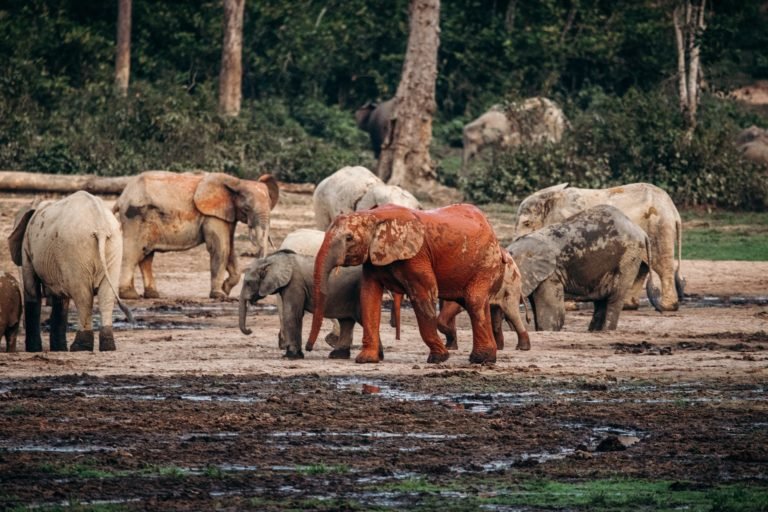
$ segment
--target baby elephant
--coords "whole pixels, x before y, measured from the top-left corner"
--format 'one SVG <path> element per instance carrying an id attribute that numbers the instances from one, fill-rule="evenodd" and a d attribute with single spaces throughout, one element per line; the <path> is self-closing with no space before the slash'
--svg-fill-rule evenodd
<path id="1" fill-rule="evenodd" d="M 30 352 L 42 351 L 40 324 L 41 299 L 46 294 L 52 306 L 51 320 L 50 351 L 66 351 L 67 312 L 70 298 L 74 301 L 79 317 L 79 328 L 70 350 L 93 350 L 94 338 L 92 319 L 94 294 L 98 295 L 101 323 L 99 334 L 99 351 L 115 350 L 112 322 L 113 307 L 116 301 L 131 323 L 134 319 L 126 306 L 118 299 L 114 284 L 119 278 L 122 253 L 122 240 L 120 226 L 116 218 L 104 205 L 100 199 L 84 191 L 80 191 L 57 201 L 49 202 L 43 206 L 27 208 L 19 213 L 8 241 L 14 263 L 22 267 L 25 312 L 26 350 Z"/>
<path id="2" fill-rule="evenodd" d="M 22 313 L 22 297 L 18 282 L 12 274 L 0 271 L 0 341 L 5 335 L 7 352 L 15 352 L 17 336 L 19 330 Z"/>
<path id="3" fill-rule="evenodd" d="M 651 262 L 650 244 L 646 233 L 616 208 L 608 205 L 600 205 L 581 212 L 562 222 L 545 227 L 517 239 L 507 247 L 522 273 L 522 294 L 529 297 L 534 315 L 536 330 L 548 330 L 559 331 L 563 326 L 565 318 L 564 299 L 594 302 L 594 313 L 589 327 L 590 331 L 616 329 L 624 301 L 637 281 L 641 283 L 649 273 Z M 646 288 L 651 303 L 660 312 L 658 290 L 653 289 L 650 276 Z"/>
<path id="4" fill-rule="evenodd" d="M 506 250 L 502 250 L 502 256 L 505 264 L 503 281 L 499 289 L 490 299 L 492 328 L 497 348 L 500 350 L 504 348 L 504 340 L 502 328 L 503 320 L 506 320 L 511 329 L 515 331 L 518 337 L 517 350 L 530 350 L 530 338 L 520 315 L 519 307 L 523 299 L 521 288 L 521 274 L 515 262 Z M 453 351 L 458 348 L 456 332 L 455 318 L 462 308 L 457 302 L 449 301 L 442 301 L 438 321 L 438 328 L 446 337 L 446 348 Z"/>
<path id="5" fill-rule="evenodd" d="M 300 255 L 290 250 L 280 250 L 266 257 L 255 260 L 246 271 L 239 301 L 239 325 L 242 332 L 248 336 L 252 331 L 246 327 L 247 302 L 254 303 L 268 295 L 279 294 L 282 305 L 280 313 L 281 347 L 286 349 L 285 357 L 290 359 L 303 358 L 302 343 L 302 327 L 304 312 L 313 310 L 313 278 L 315 257 Z M 328 297 L 323 317 L 338 319 L 340 324 L 340 336 L 329 356 L 333 359 L 349 359 L 353 329 L 356 322 L 360 324 L 361 314 L 359 297 L 362 274 L 362 266 L 341 268 L 328 279 Z"/>

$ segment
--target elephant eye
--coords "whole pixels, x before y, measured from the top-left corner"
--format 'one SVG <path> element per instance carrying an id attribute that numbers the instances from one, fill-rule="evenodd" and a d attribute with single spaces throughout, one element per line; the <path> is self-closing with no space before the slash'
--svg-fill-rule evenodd
<path id="1" fill-rule="evenodd" d="M 347 234 L 346 237 L 345 236 L 347 242 L 349 242 L 353 241 L 354 237 L 352 234 Z"/>

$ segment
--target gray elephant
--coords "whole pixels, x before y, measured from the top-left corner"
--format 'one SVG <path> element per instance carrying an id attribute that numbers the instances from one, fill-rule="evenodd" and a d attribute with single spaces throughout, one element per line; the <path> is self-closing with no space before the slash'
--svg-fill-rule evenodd
<path id="1" fill-rule="evenodd" d="M 250 335 L 252 331 L 246 327 L 247 306 L 249 302 L 254 304 L 259 300 L 269 295 L 278 294 L 282 305 L 280 316 L 281 343 L 280 347 L 286 350 L 285 357 L 292 359 L 304 357 L 301 344 L 302 328 L 304 313 L 313 310 L 313 291 L 314 257 L 300 255 L 288 250 L 280 250 L 264 258 L 255 260 L 246 271 L 239 301 L 239 327 L 244 334 Z M 359 297 L 362 274 L 362 266 L 342 268 L 328 280 L 327 291 L 329 299 L 324 310 L 324 317 L 338 319 L 340 324 L 340 335 L 329 358 L 349 359 L 353 329 L 356 322 L 360 324 L 361 312 Z"/>
<path id="2" fill-rule="evenodd" d="M 753 125 L 739 133 L 736 140 L 736 144 L 737 148 L 745 158 L 753 162 L 760 164 L 768 165 L 768 130 L 763 129 Z"/>
<path id="3" fill-rule="evenodd" d="M 659 275 L 661 282 L 661 306 L 665 311 L 677 310 L 684 294 L 684 282 L 680 275 L 682 240 L 682 222 L 678 211 L 671 198 L 663 189 L 648 183 L 635 183 L 604 189 L 592 189 L 569 187 L 566 182 L 539 191 L 525 198 L 518 207 L 515 235 L 520 236 L 554 223 L 560 222 L 579 212 L 600 204 L 607 204 L 617 208 L 649 235 L 653 257 L 653 270 Z M 628 297 L 626 308 L 635 310 L 638 306 L 643 283 L 638 281 Z M 675 267 L 675 248 L 677 248 L 677 264 Z"/>
<path id="4" fill-rule="evenodd" d="M 26 339 L 26 351 L 37 352 L 42 350 L 40 327 L 41 302 L 43 295 L 47 295 L 52 306 L 50 340 L 50 351 L 67 351 L 66 332 L 69 301 L 74 301 L 78 313 L 79 327 L 70 351 L 87 350 L 92 351 L 94 347 L 92 316 L 94 294 L 98 295 L 101 324 L 99 332 L 99 351 L 116 350 L 111 320 L 115 300 L 130 322 L 134 322 L 130 310 L 117 298 L 114 283 L 119 278 L 122 244 L 119 222 L 99 199 L 83 190 L 57 201 L 51 202 L 41 207 L 26 208 L 18 215 L 12 232 L 8 239 L 12 260 L 22 267 Z"/>
<path id="5" fill-rule="evenodd" d="M 248 224 L 250 241 L 257 247 L 259 257 L 266 253 L 269 238 L 270 212 L 278 202 L 279 192 L 277 181 L 270 175 L 262 175 L 258 181 L 244 180 L 221 173 L 176 173 L 160 171 L 149 171 L 140 174 L 130 181 L 116 202 L 113 211 L 118 212 L 123 231 L 124 249 L 119 288 L 120 297 L 134 299 L 140 297 L 134 286 L 134 270 L 137 264 L 142 274 L 145 298 L 159 297 L 152 270 L 152 263 L 155 252 L 183 251 L 205 243 L 211 259 L 211 298 L 224 299 L 241 278 L 234 246 L 235 229 L 238 221 Z"/>
<path id="6" fill-rule="evenodd" d="M 516 239 L 507 248 L 520 269 L 522 277 L 522 294 L 530 299 L 537 330 L 561 330 L 565 320 L 564 299 L 594 302 L 594 313 L 589 326 L 590 331 L 616 329 L 625 299 L 639 280 L 641 284 L 648 274 L 651 261 L 650 243 L 646 233 L 614 206 L 599 205 L 577 214 L 560 223 L 553 224 Z M 661 310 L 649 276 L 647 286 L 648 295 L 654 308 Z"/>
<path id="7" fill-rule="evenodd" d="M 340 169 L 324 179 L 316 186 L 313 196 L 313 205 L 316 227 L 321 230 L 326 230 L 338 215 L 368 209 L 386 204 L 394 204 L 414 209 L 422 209 L 419 201 L 408 191 L 398 186 L 388 185 L 368 169 L 361 166 L 348 166 Z"/>
<path id="8" fill-rule="evenodd" d="M 496 105 L 476 119 L 463 127 L 463 137 L 462 168 L 466 169 L 471 159 L 486 147 L 505 149 L 523 145 L 537 144 L 545 142 L 556 143 L 560 141 L 569 124 L 562 110 L 551 100 L 541 97 L 533 97 L 520 102 L 515 102 L 502 106 Z"/>
<path id="9" fill-rule="evenodd" d="M 381 153 L 381 149 L 389 134 L 391 119 L 394 112 L 395 103 L 395 99 L 393 98 L 380 103 L 367 102 L 355 112 L 355 117 L 358 128 L 369 134 L 374 155 L 377 161 Z"/>
<path id="10" fill-rule="evenodd" d="M 0 341 L 4 336 L 6 340 L 6 352 L 15 352 L 17 337 L 21 322 L 22 314 L 22 296 L 18 281 L 12 274 L 0 271 Z"/>

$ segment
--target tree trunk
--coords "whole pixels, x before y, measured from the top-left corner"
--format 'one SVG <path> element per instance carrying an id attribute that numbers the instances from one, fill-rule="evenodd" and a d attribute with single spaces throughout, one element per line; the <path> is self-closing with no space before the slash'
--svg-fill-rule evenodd
<path id="1" fill-rule="evenodd" d="M 115 72 L 115 86 L 119 95 L 124 97 L 127 95 L 130 73 L 130 55 L 131 33 L 131 20 L 132 0 L 118 0 L 117 37 Z"/>
<path id="2" fill-rule="evenodd" d="M 681 113 L 684 119 L 686 127 L 685 140 L 689 142 L 693 137 L 697 122 L 697 111 L 700 98 L 700 81 L 703 74 L 700 62 L 700 37 L 705 28 L 704 19 L 706 0 L 701 0 L 700 5 L 693 5 L 691 0 L 685 0 L 682 4 L 678 4 L 673 11 L 673 23 L 676 43 L 679 101 Z"/>
<path id="3" fill-rule="evenodd" d="M 242 44 L 244 8 L 245 0 L 223 0 L 224 12 L 224 37 L 222 51 L 221 67 L 219 79 L 219 111 L 222 115 L 234 117 L 238 115 L 241 107 L 242 87 Z"/>
<path id="4" fill-rule="evenodd" d="M 384 142 L 378 165 L 378 175 L 386 182 L 413 190 L 432 189 L 435 185 L 435 163 L 430 159 L 429 150 L 432 134 L 432 118 L 436 109 L 435 90 L 437 71 L 437 52 L 439 44 L 439 0 L 411 0 L 409 10 L 409 35 L 407 49 L 400 83 L 396 93 L 394 114 L 392 119 L 388 138 Z"/>

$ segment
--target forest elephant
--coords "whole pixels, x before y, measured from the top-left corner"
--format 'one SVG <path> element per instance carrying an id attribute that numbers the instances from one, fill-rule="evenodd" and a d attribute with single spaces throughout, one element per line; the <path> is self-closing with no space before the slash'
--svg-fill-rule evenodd
<path id="1" fill-rule="evenodd" d="M 394 112 L 395 103 L 395 99 L 393 98 L 379 103 L 367 102 L 355 111 L 355 117 L 358 128 L 369 134 L 370 139 L 375 158 L 378 160 L 381 152 L 381 148 L 385 143 L 389 134 L 391 119 Z"/>
<path id="2" fill-rule="evenodd" d="M 491 330 L 489 297 L 496 293 L 502 282 L 504 265 L 501 250 L 492 227 L 482 212 L 471 204 L 458 204 L 432 210 L 415 210 L 391 204 L 338 216 L 327 231 L 315 262 L 314 277 L 314 316 L 306 350 L 311 350 L 317 338 L 328 292 L 328 281 L 333 269 L 340 266 L 362 265 L 362 279 L 360 297 L 363 330 L 362 349 L 355 361 L 359 363 L 374 363 L 379 361 L 380 338 L 379 333 L 382 294 L 384 289 L 409 296 L 418 324 L 420 334 L 430 351 L 427 363 L 439 363 L 448 359 L 449 354 L 437 332 L 436 301 L 440 298 L 459 302 L 469 313 L 473 331 L 473 348 L 469 362 L 478 363 L 496 362 L 496 348 Z"/>
<path id="3" fill-rule="evenodd" d="M 247 225 L 251 243 L 257 248 L 257 256 L 264 256 L 269 242 L 270 212 L 278 202 L 279 192 L 277 181 L 269 174 L 262 175 L 257 181 L 241 179 L 222 173 L 176 173 L 161 171 L 148 171 L 140 174 L 130 181 L 116 202 L 113 211 L 118 212 L 123 231 L 124 249 L 119 290 L 121 298 L 134 299 L 140 297 L 134 286 L 134 269 L 138 264 L 143 279 L 145 299 L 159 297 L 152 269 L 152 263 L 155 252 L 183 251 L 204 243 L 210 255 L 211 279 L 210 298 L 225 299 L 240 278 L 234 244 L 236 223 L 240 221 Z"/>
<path id="4" fill-rule="evenodd" d="M 66 351 L 67 314 L 70 300 L 74 301 L 79 316 L 79 324 L 75 339 L 70 347 L 71 351 L 94 350 L 94 337 L 92 321 L 94 293 L 98 296 L 101 325 L 99 332 L 99 351 L 115 350 L 112 316 L 115 300 L 131 324 L 133 320 L 130 310 L 119 300 L 114 284 L 119 278 L 123 242 L 118 221 L 100 199 L 84 191 L 79 191 L 60 200 L 49 202 L 43 206 L 25 208 L 17 216 L 13 230 L 8 240 L 13 262 L 22 267 L 25 318 L 26 350 L 30 352 L 42 351 L 40 319 L 42 298 L 47 295 L 52 308 L 50 323 L 50 351 Z"/>
<path id="5" fill-rule="evenodd" d="M 736 139 L 736 144 L 737 148 L 745 158 L 757 164 L 768 165 L 768 130 L 763 129 L 753 125 L 739 133 Z"/>
<path id="6" fill-rule="evenodd" d="M 569 124 L 562 110 L 551 100 L 541 97 L 533 97 L 520 102 L 515 102 L 502 106 L 496 105 L 473 121 L 464 126 L 462 134 L 463 143 L 462 168 L 466 169 L 471 159 L 486 147 L 505 149 L 525 144 L 559 143 Z"/>
<path id="7" fill-rule="evenodd" d="M 616 329 L 625 299 L 638 282 L 641 286 L 649 272 L 652 257 L 649 240 L 645 232 L 614 206 L 599 205 L 575 215 L 562 222 L 550 225 L 516 239 L 507 248 L 519 267 L 522 277 L 522 294 L 530 299 L 536 330 L 561 330 L 565 320 L 565 299 L 594 302 L 594 313 L 588 329 L 592 331 Z M 650 276 L 647 282 L 648 296 L 655 308 L 661 312 Z"/>
<path id="8" fill-rule="evenodd" d="M 385 204 L 395 204 L 416 210 L 421 208 L 419 201 L 409 192 L 398 186 L 386 185 L 379 177 L 363 166 L 348 166 L 340 169 L 324 179 L 316 186 L 313 196 L 313 205 L 316 227 L 321 230 L 326 230 L 338 215 L 371 208 Z"/>
<path id="9" fill-rule="evenodd" d="M 661 282 L 661 309 L 668 311 L 677 310 L 684 293 L 684 282 L 680 276 L 682 225 L 680 215 L 671 198 L 663 189 L 647 183 L 636 183 L 604 189 L 590 189 L 570 187 L 565 183 L 540 190 L 524 199 L 518 207 L 515 235 L 520 236 L 554 223 L 560 222 L 577 213 L 597 205 L 604 204 L 615 206 L 649 236 L 653 258 L 652 270 L 659 275 Z M 624 308 L 633 309 L 638 308 L 643 282 L 638 282 L 628 297 Z M 677 264 L 675 267 L 675 250 L 677 246 Z"/>
<path id="10" fill-rule="evenodd" d="M 313 279 L 315 258 L 311 256 L 300 255 L 288 250 L 280 250 L 264 258 L 254 260 L 250 267 L 246 270 L 239 303 L 239 325 L 242 332 L 247 335 L 252 331 L 246 327 L 247 303 L 254 304 L 264 297 L 275 294 L 279 295 L 281 304 L 280 319 L 280 348 L 285 350 L 285 357 L 292 359 L 303 358 L 302 345 L 302 329 L 304 313 L 314 311 Z M 361 311 L 359 298 L 360 286 L 362 278 L 362 266 L 356 266 L 341 269 L 329 278 L 327 284 L 327 299 L 321 317 L 338 319 L 340 326 L 340 336 L 334 339 L 325 338 L 334 349 L 328 357 L 334 359 L 349 359 L 354 325 L 361 322 Z M 379 352 L 381 358 L 384 352 Z"/>
<path id="11" fill-rule="evenodd" d="M 507 251 L 503 249 L 502 256 L 505 265 L 502 285 L 496 293 L 490 298 L 492 329 L 497 349 L 504 349 L 504 339 L 502 329 L 503 320 L 506 320 L 510 328 L 517 333 L 518 341 L 516 350 L 530 350 L 530 340 L 529 335 L 520 315 L 520 305 L 523 301 L 520 272 L 512 257 Z M 446 349 L 453 350 L 458 349 L 455 318 L 462 308 L 458 303 L 451 301 L 442 301 L 438 318 L 438 330 L 446 336 Z"/>
<path id="12" fill-rule="evenodd" d="M 0 342 L 4 336 L 6 343 L 6 352 L 16 352 L 16 343 L 22 317 L 22 294 L 18 282 L 14 276 L 8 272 L 0 271 Z"/>

